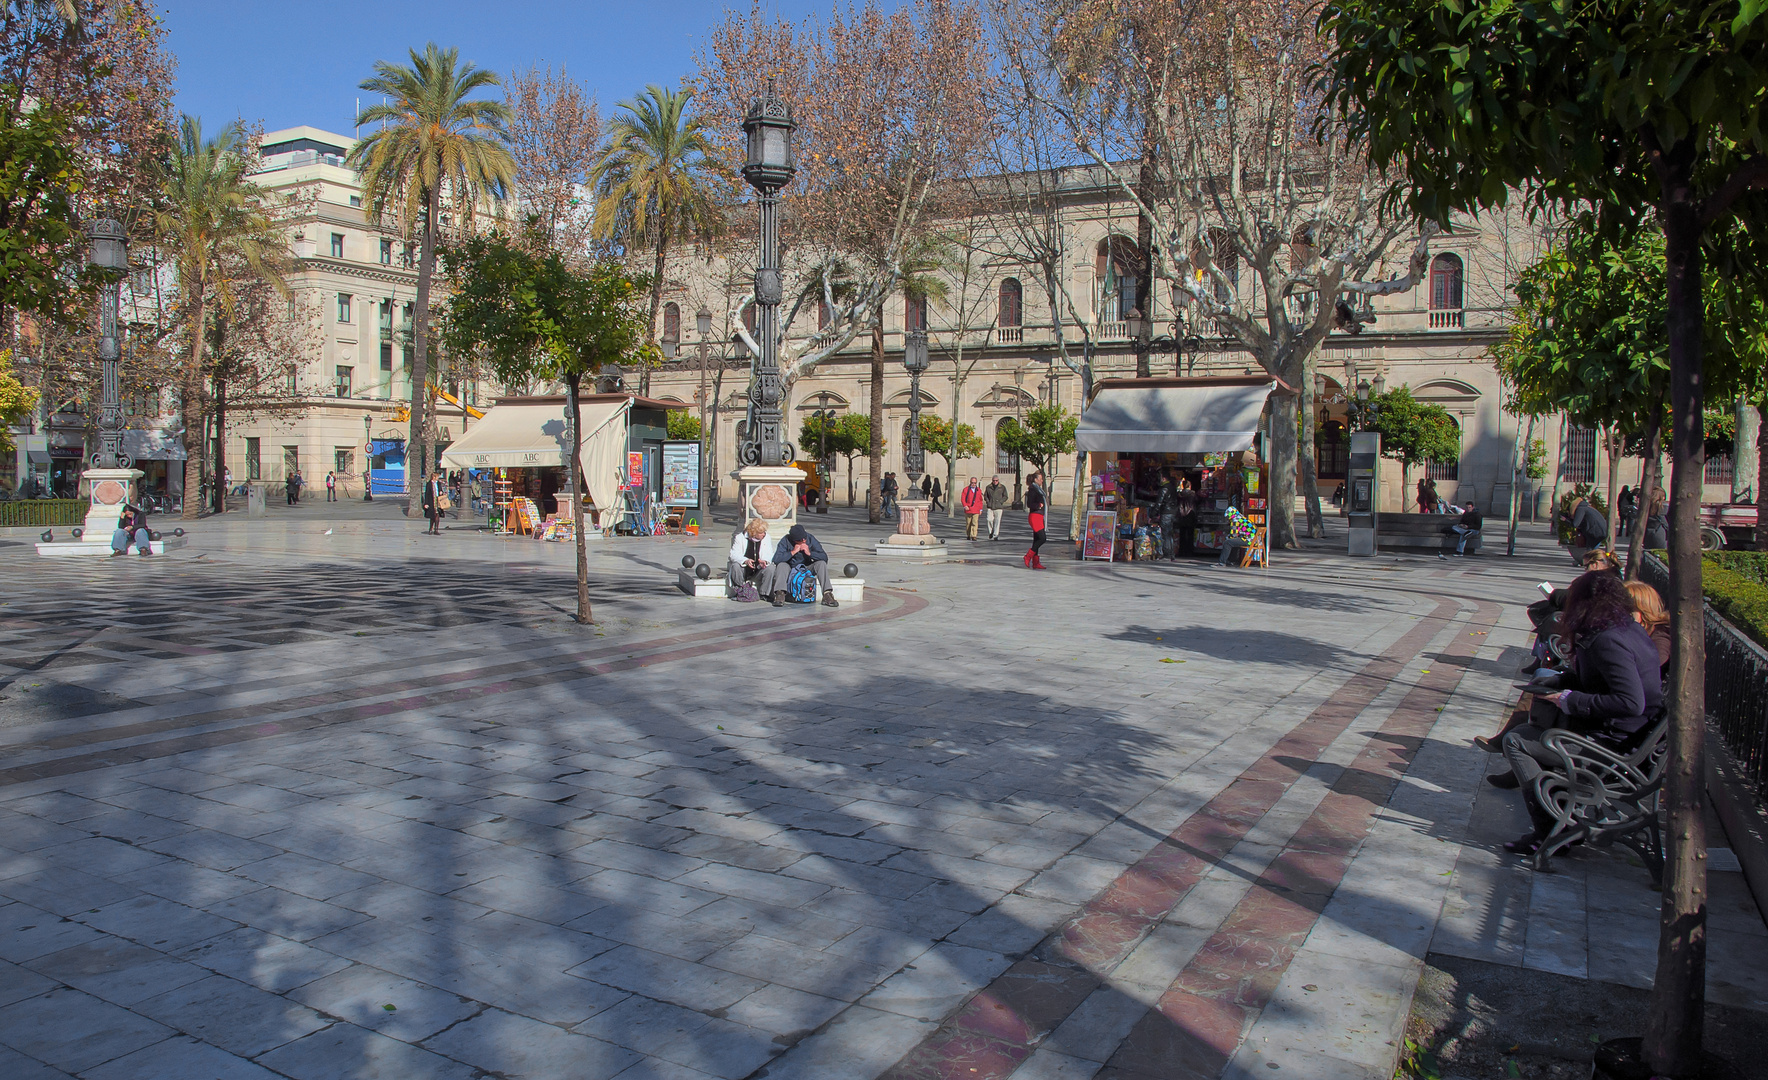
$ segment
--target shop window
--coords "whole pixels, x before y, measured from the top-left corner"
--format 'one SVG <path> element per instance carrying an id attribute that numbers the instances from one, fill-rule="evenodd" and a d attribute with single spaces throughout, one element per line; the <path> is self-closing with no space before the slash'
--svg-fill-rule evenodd
<path id="1" fill-rule="evenodd" d="M 245 439 L 246 446 L 245 455 L 247 479 L 252 480 L 261 480 L 261 472 L 260 441 L 258 437 L 249 437 Z"/>
<path id="2" fill-rule="evenodd" d="M 1594 429 L 1573 426 L 1566 430 L 1565 442 L 1562 450 L 1564 480 L 1569 483 L 1595 483 L 1596 433 Z"/>

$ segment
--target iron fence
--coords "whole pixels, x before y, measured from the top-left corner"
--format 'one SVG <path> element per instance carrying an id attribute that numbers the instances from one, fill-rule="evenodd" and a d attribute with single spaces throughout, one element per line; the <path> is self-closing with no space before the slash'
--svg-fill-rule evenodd
<path id="1" fill-rule="evenodd" d="M 83 524 L 88 510 L 88 502 L 84 499 L 34 499 L 0 501 L 0 527 L 19 526 L 74 526 Z"/>
<path id="2" fill-rule="evenodd" d="M 1768 652 L 1739 631 L 1705 604 L 1706 671 L 1705 680 L 1706 710 L 1710 724 L 1717 730 L 1758 799 L 1768 804 Z M 1667 568 L 1656 557 L 1645 557 L 1641 577 L 1667 597 L 1668 589 Z"/>

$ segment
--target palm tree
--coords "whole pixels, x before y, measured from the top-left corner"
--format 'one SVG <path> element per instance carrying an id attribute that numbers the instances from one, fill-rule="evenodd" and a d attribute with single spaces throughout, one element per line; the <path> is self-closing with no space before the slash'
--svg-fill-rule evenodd
<path id="1" fill-rule="evenodd" d="M 590 179 L 597 196 L 593 229 L 597 238 L 621 241 L 629 253 L 640 248 L 654 250 L 649 319 L 650 339 L 656 340 L 667 251 L 672 240 L 711 235 L 720 223 L 714 191 L 719 180 L 728 176 L 698 118 L 689 112 L 692 90 L 670 91 L 652 84 L 637 98 L 618 104 L 624 112 L 611 119 L 607 144 L 591 171 Z M 641 372 L 641 393 L 648 392 L 649 365 Z"/>
<path id="2" fill-rule="evenodd" d="M 181 314 L 189 344 L 180 380 L 185 449 L 183 517 L 196 518 L 200 505 L 195 496 L 201 467 L 205 359 L 212 309 L 225 318 L 233 317 L 238 299 L 239 273 L 265 280 L 286 295 L 287 241 L 266 210 L 263 192 L 249 178 L 248 144 L 237 122 L 205 142 L 199 118 L 183 115 L 180 136 L 164 164 L 163 207 L 155 212 L 155 226 L 161 240 L 174 254 Z"/>
<path id="3" fill-rule="evenodd" d="M 407 473 L 409 481 L 414 464 L 420 475 L 434 464 L 435 425 L 430 397 L 428 352 L 430 299 L 444 200 L 466 224 L 485 197 L 503 198 L 515 175 L 515 164 L 503 141 L 511 110 L 502 100 L 467 100 L 475 90 L 502 85 L 496 73 L 459 62 L 458 49 L 442 49 L 432 42 L 421 53 L 410 49 L 410 67 L 381 60 L 360 88 L 387 99 L 362 110 L 356 124 L 378 128 L 354 146 L 347 160 L 361 174 L 370 221 L 378 226 L 390 215 L 405 236 L 421 228 L 421 250 L 416 297 Z M 418 489 L 408 481 L 408 499 Z"/>

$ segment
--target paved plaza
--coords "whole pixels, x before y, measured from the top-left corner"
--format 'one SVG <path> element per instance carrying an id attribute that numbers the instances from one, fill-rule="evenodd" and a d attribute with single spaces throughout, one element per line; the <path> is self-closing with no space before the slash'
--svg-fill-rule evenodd
<path id="1" fill-rule="evenodd" d="M 1650 985 L 1658 894 L 1624 852 L 1573 853 L 1550 875 L 1528 873 L 1499 848 L 1527 825 L 1518 801 L 1480 782 L 1495 760 L 1469 745 L 1508 715 L 1534 581 L 1569 581 L 1571 566 L 1534 531 L 1519 557 L 1346 559 L 1341 541 L 1275 557 L 1273 571 L 1051 560 L 1049 573 L 1022 570 L 1023 514 L 1000 544 L 956 542 L 946 565 L 887 565 L 869 553 L 882 531 L 843 509 L 806 519 L 837 563 L 860 563 L 867 600 L 833 609 L 688 599 L 674 585 L 684 553 L 719 565 L 730 523 L 704 537 L 599 541 L 589 556 L 597 625 L 576 627 L 570 549 L 455 527 L 430 538 L 384 503 L 317 505 L 195 524 L 189 545 L 159 559 L 39 560 L 23 535 L 0 537 L 0 1070 L 6 1080 L 231 1080 L 248 1077 L 635 1080 L 1186 1080 L 1279 1075 L 1321 1080 L 1390 1078 L 1427 957 L 1635 988 Z M 1747 1015 L 1768 1013 L 1768 928 L 1724 858 L 1715 859 L 1709 1000 Z"/>

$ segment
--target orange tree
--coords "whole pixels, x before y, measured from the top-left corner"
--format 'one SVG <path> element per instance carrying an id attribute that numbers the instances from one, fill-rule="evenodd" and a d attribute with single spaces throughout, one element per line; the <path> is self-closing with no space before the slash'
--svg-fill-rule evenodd
<path id="1" fill-rule="evenodd" d="M 1643 1056 L 1651 1073 L 1676 1078 L 1698 1075 L 1702 1033 L 1706 937 L 1705 825 L 1703 815 L 1704 645 L 1698 515 L 1703 466 L 1703 267 L 1709 262 L 1729 276 L 1755 267 L 1737 251 L 1733 218 L 1753 231 L 1768 220 L 1768 130 L 1760 121 L 1768 90 L 1768 27 L 1761 0 L 1331 0 L 1318 17 L 1328 44 L 1323 90 L 1372 165 L 1399 176 L 1408 209 L 1425 221 L 1446 225 L 1452 212 L 1485 209 L 1519 196 L 1544 209 L 1593 208 L 1612 234 L 1662 230 L 1666 265 L 1666 331 L 1672 416 L 1670 600 L 1674 646 L 1667 699 L 1672 722 L 1665 788 L 1670 844 L 1657 970 Z"/>

